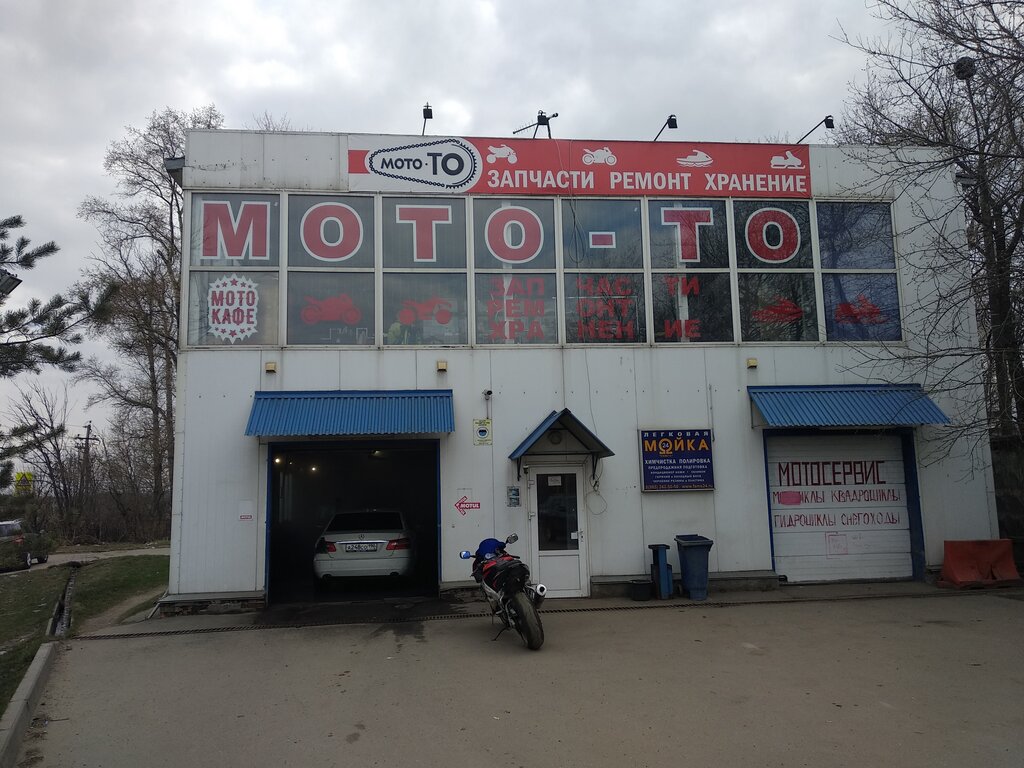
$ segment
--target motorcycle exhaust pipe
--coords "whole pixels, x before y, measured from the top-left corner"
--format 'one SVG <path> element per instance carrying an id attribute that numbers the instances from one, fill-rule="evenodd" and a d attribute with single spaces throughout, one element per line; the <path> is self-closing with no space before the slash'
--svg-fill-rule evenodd
<path id="1" fill-rule="evenodd" d="M 534 602 L 535 606 L 538 610 L 544 601 L 547 591 L 546 585 L 541 584 L 531 585 L 535 595 Z"/>

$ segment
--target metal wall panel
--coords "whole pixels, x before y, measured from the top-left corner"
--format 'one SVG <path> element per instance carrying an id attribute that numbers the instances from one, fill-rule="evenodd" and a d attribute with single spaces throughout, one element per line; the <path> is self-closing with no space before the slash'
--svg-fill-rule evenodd
<path id="1" fill-rule="evenodd" d="M 347 136 L 339 134 L 262 133 L 250 131 L 217 130 L 189 132 L 187 143 L 187 160 L 183 175 L 184 187 L 191 189 L 216 188 L 231 189 L 347 191 Z"/>
<path id="2" fill-rule="evenodd" d="M 267 476 L 258 458 L 257 439 L 243 436 L 253 391 L 281 384 L 283 389 L 374 388 L 452 388 L 456 431 L 441 439 L 442 580 L 458 581 L 467 575 L 456 553 L 489 535 L 526 532 L 527 478 L 518 479 L 509 454 L 549 412 L 569 406 L 617 455 L 599 462 L 600 492 L 588 494 L 591 570 L 595 577 L 644 573 L 650 558 L 647 543 L 672 543 L 676 533 L 699 533 L 715 540 L 711 564 L 713 572 L 770 568 L 771 558 L 762 433 L 751 427 L 751 405 L 744 390 L 747 383 L 802 383 L 802 375 L 813 376 L 823 357 L 831 370 L 840 370 L 844 351 L 819 348 L 719 347 L 678 349 L 635 348 L 474 350 L 464 349 L 379 351 L 345 350 L 220 350 L 184 352 L 188 373 L 183 394 L 184 466 L 176 481 L 180 567 L 179 590 L 258 589 L 256 570 L 265 553 L 255 537 L 239 537 L 238 500 L 256 499 Z M 638 492 L 638 428 L 666 427 L 709 426 L 714 430 L 715 491 L 644 494 Z M 954 483 L 948 477 L 962 477 L 966 456 L 920 468 L 928 562 L 939 562 L 942 540 L 955 532 L 965 538 L 989 538 L 984 472 Z M 473 445 L 472 421 L 491 416 L 493 444 Z M 453 505 L 464 495 L 482 505 L 462 515 Z M 521 488 L 521 507 L 507 506 L 507 487 Z M 262 372 L 264 356 L 278 361 L 278 373 Z M 747 370 L 745 359 L 756 353 L 760 367 Z M 436 372 L 436 359 L 447 360 L 448 373 Z M 265 525 L 266 508 L 258 508 L 258 525 Z M 493 392 L 489 405 L 482 393 L 489 388 Z"/>
<path id="3" fill-rule="evenodd" d="M 244 439 L 239 430 L 239 419 L 246 419 L 251 406 L 252 394 L 259 381 L 259 351 L 247 351 L 226 355 L 211 351 L 190 353 L 186 376 L 189 407 L 178 411 L 184 436 L 182 469 L 175 478 L 176 508 L 180 515 L 180 566 L 177 585 L 171 585 L 177 593 L 261 590 L 263 585 L 257 581 L 257 570 L 260 558 L 258 526 L 265 525 L 265 510 L 258 508 L 259 486 L 259 444 L 255 439 Z"/>

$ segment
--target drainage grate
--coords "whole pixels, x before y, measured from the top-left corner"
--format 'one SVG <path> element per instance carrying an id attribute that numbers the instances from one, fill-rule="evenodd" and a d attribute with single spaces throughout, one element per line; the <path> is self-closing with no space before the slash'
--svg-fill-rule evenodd
<path id="1" fill-rule="evenodd" d="M 787 597 L 783 599 L 718 601 L 656 601 L 625 605 L 561 608 L 551 608 L 547 602 L 540 615 L 671 609 L 679 610 L 700 609 L 720 609 L 743 606 L 772 606 L 814 603 L 903 598 L 909 599 L 985 595 L 1024 600 L 1024 591 L 998 593 L 973 591 L 937 590 L 933 592 L 910 594 L 870 594 L 804 598 Z M 158 630 L 149 632 L 79 635 L 75 640 L 107 640 L 249 631 L 372 624 L 382 624 L 488 618 L 493 614 L 489 612 L 447 613 L 418 616 L 334 618 L 318 621 L 299 620 L 294 622 L 173 630 Z"/>

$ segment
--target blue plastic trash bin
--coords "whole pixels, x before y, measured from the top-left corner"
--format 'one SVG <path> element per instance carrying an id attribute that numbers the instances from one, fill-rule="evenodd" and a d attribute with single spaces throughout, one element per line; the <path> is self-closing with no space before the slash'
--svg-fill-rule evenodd
<path id="1" fill-rule="evenodd" d="M 667 599 L 672 597 L 672 574 L 671 567 L 667 562 L 667 552 L 671 546 L 665 544 L 653 544 L 648 546 L 652 553 L 651 576 L 654 587 L 655 596 L 660 599 Z"/>
<path id="2" fill-rule="evenodd" d="M 706 600 L 708 595 L 708 581 L 709 575 L 708 560 L 709 552 L 714 542 L 710 539 L 699 535 L 686 534 L 675 536 L 680 561 L 681 579 L 682 586 L 691 600 Z"/>

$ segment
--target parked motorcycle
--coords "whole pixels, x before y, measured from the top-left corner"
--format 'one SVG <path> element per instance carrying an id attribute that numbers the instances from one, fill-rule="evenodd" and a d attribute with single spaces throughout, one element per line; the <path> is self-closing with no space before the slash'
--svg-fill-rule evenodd
<path id="1" fill-rule="evenodd" d="M 461 559 L 473 559 L 473 577 L 480 585 L 493 614 L 501 620 L 503 626 L 494 640 L 508 629 L 515 629 L 530 650 L 538 650 L 544 642 L 544 633 L 538 610 L 543 602 L 547 590 L 543 584 L 533 584 L 530 580 L 529 567 L 517 557 L 506 552 L 505 546 L 519 541 L 517 534 L 512 534 L 503 541 L 495 539 L 486 539 L 481 542 L 475 553 L 464 551 L 460 552 Z"/>

